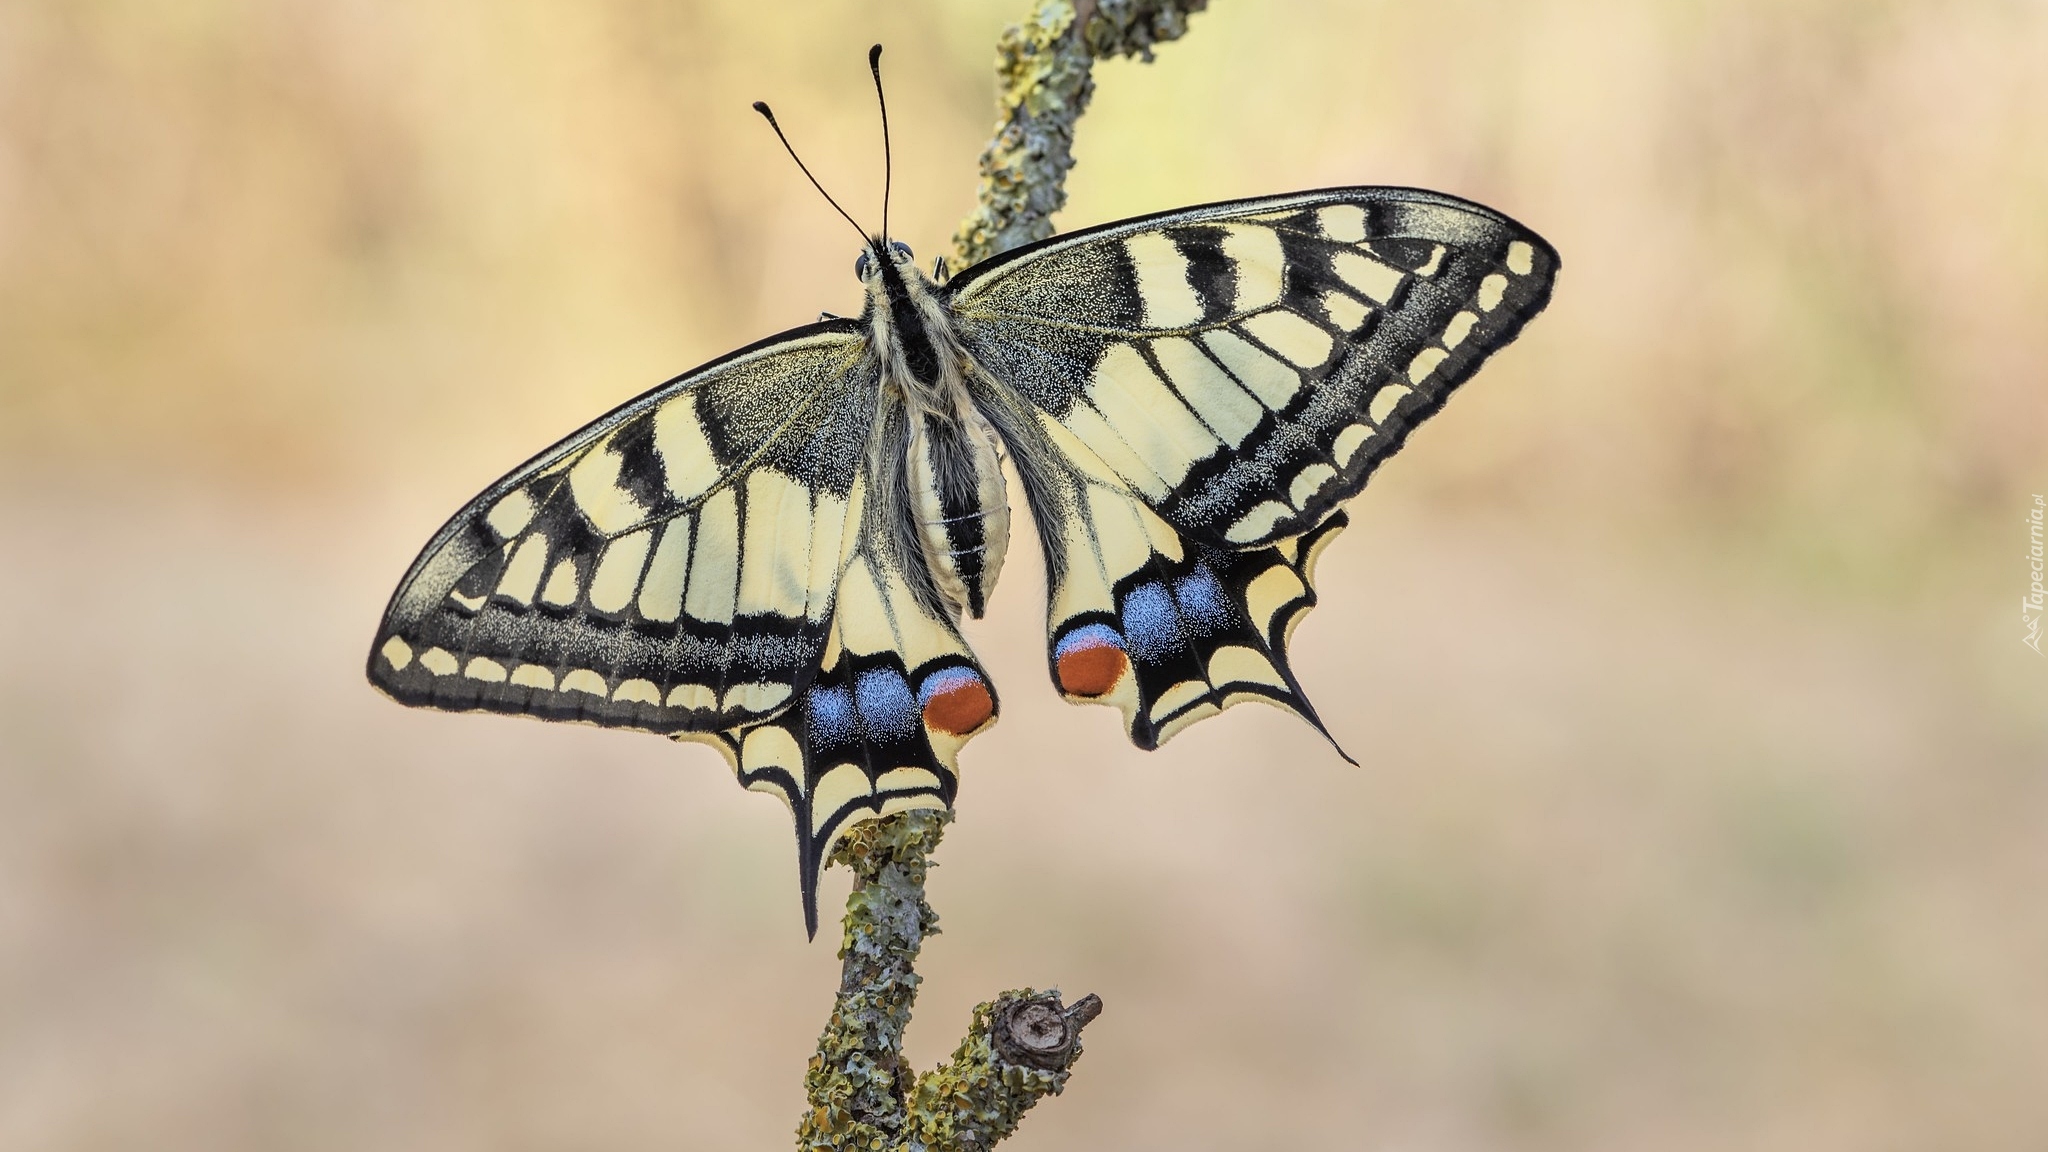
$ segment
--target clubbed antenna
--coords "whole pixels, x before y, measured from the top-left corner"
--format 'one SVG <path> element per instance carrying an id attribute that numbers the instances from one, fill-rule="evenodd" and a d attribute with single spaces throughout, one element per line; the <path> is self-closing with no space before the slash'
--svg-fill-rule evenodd
<path id="1" fill-rule="evenodd" d="M 797 154 L 784 133 L 768 105 L 762 101 L 755 101 L 751 107 L 765 118 L 789 154 L 812 184 L 835 210 L 861 235 L 864 245 L 868 243 L 868 237 L 858 224 L 826 191 Z"/>
<path id="2" fill-rule="evenodd" d="M 883 46 L 878 43 L 870 47 L 869 62 L 875 85 L 880 113 L 885 159 L 885 181 L 881 236 L 885 243 L 889 240 L 888 214 L 892 176 L 892 161 L 886 105 L 879 67 Z"/>

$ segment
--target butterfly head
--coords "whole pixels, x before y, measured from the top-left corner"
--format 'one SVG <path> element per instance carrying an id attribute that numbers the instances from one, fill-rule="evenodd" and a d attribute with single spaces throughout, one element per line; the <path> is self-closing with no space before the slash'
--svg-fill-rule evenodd
<path id="1" fill-rule="evenodd" d="M 914 256 L 911 248 L 903 242 L 872 239 L 857 257 L 855 265 L 856 277 L 864 284 L 881 274 L 881 265 L 878 256 L 885 253 L 888 260 L 898 267 L 911 267 L 914 263 Z"/>

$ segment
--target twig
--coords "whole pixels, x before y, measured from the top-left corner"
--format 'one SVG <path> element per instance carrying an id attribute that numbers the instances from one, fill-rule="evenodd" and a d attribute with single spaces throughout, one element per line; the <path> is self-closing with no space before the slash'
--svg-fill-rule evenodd
<path id="1" fill-rule="evenodd" d="M 997 48 L 998 116 L 994 134 L 980 160 L 981 180 L 977 206 L 956 232 L 951 271 L 1053 234 L 1051 218 L 1065 203 L 1064 179 L 1074 163 L 1072 154 L 1075 126 L 1093 95 L 1092 64 L 1098 59 L 1135 55 L 1150 62 L 1153 45 L 1183 36 L 1189 15 L 1205 8 L 1208 0 L 1045 0 L 1027 23 L 1006 29 Z"/>
<path id="2" fill-rule="evenodd" d="M 913 967 L 925 937 L 938 933 L 937 916 L 923 896 L 929 858 L 952 814 L 919 810 L 870 821 L 852 830 L 831 856 L 856 874 L 843 926 L 841 987 L 805 1079 L 808 1107 L 796 1131 L 799 1152 L 984 1152 L 1016 1129 L 1026 1111 L 1044 1096 L 1060 1093 L 1081 1051 L 1080 1031 L 1101 1012 L 1103 1002 L 1092 994 L 1066 1007 L 1057 993 L 1014 989 L 976 1007 L 967 1036 L 948 1063 L 912 1080 L 901 1051 L 919 980 Z M 1152 45 L 1180 37 L 1205 0 L 1044 0 L 1027 23 L 1007 29 L 998 46 L 999 120 L 983 157 L 978 205 L 957 232 L 951 270 L 1052 234 L 1051 216 L 1063 205 L 1075 126 L 1093 94 L 1092 65 L 1098 59 L 1135 54 L 1149 61 Z"/>

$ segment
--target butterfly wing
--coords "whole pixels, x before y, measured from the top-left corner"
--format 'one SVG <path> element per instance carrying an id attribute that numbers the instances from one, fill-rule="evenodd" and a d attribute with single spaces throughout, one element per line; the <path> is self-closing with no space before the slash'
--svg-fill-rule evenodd
<path id="1" fill-rule="evenodd" d="M 859 526 L 848 511 L 873 418 L 878 376 L 851 321 L 797 329 L 683 375 L 605 415 L 495 484 L 455 516 L 428 544 L 392 597 L 368 663 L 371 682 L 405 704 L 452 710 L 489 710 L 669 733 L 711 733 L 758 722 L 785 710 L 814 676 L 827 644 L 840 565 Z"/>
<path id="2" fill-rule="evenodd" d="M 995 719 L 994 691 L 950 621 L 925 607 L 885 525 L 868 447 L 877 419 L 902 423 L 901 407 L 884 402 L 858 326 L 837 321 L 788 332 L 677 378 L 603 417 L 493 485 L 435 534 L 394 595 L 369 660 L 371 682 L 403 703 L 452 710 L 492 710 L 652 731 L 716 746 L 748 788 L 782 796 L 795 818 L 806 929 L 816 933 L 816 884 L 835 839 L 860 821 L 905 809 L 951 805 L 958 749 Z"/>
<path id="3" fill-rule="evenodd" d="M 993 686 L 952 623 L 912 591 L 907 563 L 922 563 L 922 557 L 900 557 L 882 523 L 865 470 L 855 486 L 855 519 L 861 526 L 839 577 L 830 631 L 816 676 L 802 690 L 799 703 L 762 724 L 703 737 L 721 748 L 747 788 L 780 794 L 792 809 L 799 846 L 799 870 L 807 932 L 816 935 L 816 886 L 837 839 L 862 821 L 906 810 L 950 807 L 955 794 L 957 754 L 967 741 L 994 723 L 997 707 Z"/>
<path id="4" fill-rule="evenodd" d="M 1106 225 L 1016 250 L 964 271 L 947 289 L 962 338 L 989 379 L 981 384 L 1018 459 L 1053 573 L 1049 629 L 1054 680 L 1070 698 L 1116 703 L 1135 742 L 1150 747 L 1192 721 L 1244 698 L 1268 699 L 1315 720 L 1285 664 L 1287 632 L 1311 603 L 1314 552 L 1343 524 L 1336 511 L 1451 393 L 1546 304 L 1559 259 L 1543 239 L 1491 209 L 1437 194 L 1406 189 L 1348 188 L 1202 206 Z"/>

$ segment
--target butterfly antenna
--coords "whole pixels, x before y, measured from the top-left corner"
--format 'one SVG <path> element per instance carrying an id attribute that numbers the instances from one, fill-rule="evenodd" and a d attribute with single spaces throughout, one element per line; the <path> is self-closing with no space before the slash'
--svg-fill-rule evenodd
<path id="1" fill-rule="evenodd" d="M 794 150 L 766 102 L 756 101 L 751 107 L 765 118 L 789 154 L 806 177 L 834 209 L 854 227 L 866 246 L 869 239 L 858 223 L 829 195 Z"/>
<path id="2" fill-rule="evenodd" d="M 875 85 L 880 114 L 885 156 L 885 184 L 881 235 L 886 242 L 889 238 L 888 215 L 892 175 L 892 161 L 886 104 L 879 68 L 879 61 L 884 47 L 878 43 L 870 47 L 869 62 Z"/>

